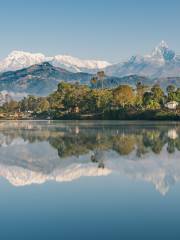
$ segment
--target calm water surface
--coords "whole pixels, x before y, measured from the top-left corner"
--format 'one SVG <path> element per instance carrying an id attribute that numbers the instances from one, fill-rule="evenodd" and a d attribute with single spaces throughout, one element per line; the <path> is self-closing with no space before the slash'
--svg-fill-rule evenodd
<path id="1" fill-rule="evenodd" d="M 30 121 L 8 122 L 0 121 L 0 239 L 4 240 L 19 239 L 47 240 L 60 239 L 66 240 L 73 239 L 126 239 L 171 239 L 180 239 L 180 124 L 176 123 L 126 122 L 61 122 Z"/>

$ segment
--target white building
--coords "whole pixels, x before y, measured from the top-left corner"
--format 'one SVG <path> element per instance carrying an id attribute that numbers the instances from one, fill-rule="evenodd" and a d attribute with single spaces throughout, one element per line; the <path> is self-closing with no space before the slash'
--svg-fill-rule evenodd
<path id="1" fill-rule="evenodd" d="M 169 101 L 171 102 L 167 102 L 165 105 L 165 107 L 169 108 L 167 109 L 175 110 L 177 108 L 178 104 L 178 102 L 174 101 Z"/>
<path id="2" fill-rule="evenodd" d="M 178 134 L 176 130 L 174 129 L 172 129 L 168 131 L 168 137 L 173 140 L 177 139 L 178 138 Z"/>

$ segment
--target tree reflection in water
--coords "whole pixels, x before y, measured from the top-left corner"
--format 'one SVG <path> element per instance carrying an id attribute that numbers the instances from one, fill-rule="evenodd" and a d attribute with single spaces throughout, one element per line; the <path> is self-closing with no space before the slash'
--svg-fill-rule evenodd
<path id="1" fill-rule="evenodd" d="M 43 123 L 23 122 L 18 123 L 14 122 L 14 127 L 11 122 L 12 127 L 10 129 L 4 121 L 0 126 L 1 135 L 0 140 L 0 146 L 11 145 L 13 141 L 19 138 L 26 142 L 31 143 L 47 141 L 53 148 L 57 149 L 59 157 L 66 157 L 74 155 L 77 156 L 88 153 L 90 151 L 94 151 L 94 156 L 98 155 L 98 151 L 112 150 L 116 151 L 120 155 L 128 155 L 135 150 L 138 157 L 139 157 L 151 151 L 158 155 L 166 144 L 168 153 L 173 153 L 177 150 L 180 151 L 180 126 L 177 125 L 173 126 L 159 125 L 141 126 L 137 125 L 136 127 L 124 125 L 106 125 L 108 126 L 101 125 L 97 127 L 96 125 L 86 126 L 82 126 L 63 124 L 47 125 L 43 126 Z M 91 161 L 96 161 L 93 156 Z"/>
<path id="2" fill-rule="evenodd" d="M 0 145 L 1 151 L 0 164 L 19 167 L 32 171 L 47 175 L 54 173 L 54 171 L 64 168 L 68 169 L 76 163 L 78 167 L 82 164 L 104 170 L 115 171 L 117 169 L 125 168 L 128 175 L 131 168 L 131 175 L 138 173 L 140 175 L 146 174 L 145 178 L 149 181 L 150 177 L 149 172 L 156 174 L 153 179 L 157 177 L 159 169 L 157 168 L 153 169 L 156 162 L 160 161 L 163 168 L 167 168 L 161 177 L 163 177 L 163 182 L 153 180 L 157 188 L 159 188 L 159 184 L 164 185 L 160 187 L 167 190 L 167 184 L 173 184 L 180 175 L 180 171 L 171 175 L 168 171 L 172 172 L 178 169 L 167 160 L 170 158 L 174 159 L 179 157 L 178 153 L 180 150 L 180 126 L 177 124 L 141 124 L 125 123 L 117 124 L 111 123 L 87 122 L 35 122 L 23 121 L 21 122 L 0 122 Z M 165 166 L 163 161 L 167 161 Z M 13 156 L 12 151 L 15 151 Z M 10 150 L 12 155 L 10 157 Z"/>

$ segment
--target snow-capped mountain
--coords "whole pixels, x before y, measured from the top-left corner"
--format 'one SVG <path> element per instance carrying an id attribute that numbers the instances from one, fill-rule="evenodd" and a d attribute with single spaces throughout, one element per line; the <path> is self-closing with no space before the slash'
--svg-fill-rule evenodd
<path id="1" fill-rule="evenodd" d="M 126 61 L 116 64 L 112 64 L 106 61 L 94 60 L 87 60 L 81 59 L 67 55 L 46 56 L 40 53 L 32 53 L 21 51 L 14 51 L 9 54 L 6 58 L 0 61 L 0 72 L 12 71 L 17 70 L 24 68 L 30 67 L 30 66 L 44 62 L 48 62 L 54 66 L 59 67 L 64 69 L 75 73 L 79 72 L 94 73 L 101 69 L 105 71 L 107 75 L 111 76 L 122 77 L 132 75 L 136 75 L 154 78 L 169 77 L 180 77 L 180 55 L 176 54 L 172 49 L 170 49 L 165 41 L 161 41 L 159 45 L 153 49 L 151 53 L 144 56 L 138 55 L 133 56 Z"/>
<path id="2" fill-rule="evenodd" d="M 99 69 L 102 69 L 110 65 L 111 64 L 106 61 L 90 60 L 81 60 L 81 59 L 66 55 L 58 55 L 54 57 L 53 57 L 51 61 L 50 62 L 53 66 L 60 67 L 73 72 L 94 72 Z"/>
<path id="3" fill-rule="evenodd" d="M 37 53 L 31 53 L 20 51 L 12 51 L 6 58 L 0 61 L 0 72 L 11 71 L 12 71 L 28 67 L 32 65 L 41 63 L 45 61 L 46 59 L 46 58 L 43 54 Z"/>
<path id="4" fill-rule="evenodd" d="M 44 55 L 40 53 L 32 53 L 21 51 L 12 51 L 6 58 L 0 61 L 0 72 L 19 70 L 19 69 L 26 68 L 33 65 L 42 63 L 43 62 L 49 62 L 53 65 L 57 67 L 60 67 L 72 72 L 82 72 L 82 71 L 87 72 L 98 71 L 96 70 L 101 69 L 105 68 L 111 64 L 105 61 L 91 60 L 84 60 L 70 56 L 64 55 L 59 55 L 52 57 L 47 57 Z"/>
<path id="5" fill-rule="evenodd" d="M 97 167 L 97 164 L 87 163 L 83 164 L 74 164 L 67 166 L 62 167 L 64 168 L 58 168 L 51 173 L 49 174 L 45 174 L 41 172 L 32 171 L 32 170 L 25 169 L 21 167 L 2 165 L 0 163 L 0 176 L 5 178 L 6 179 L 13 185 L 17 187 L 22 186 L 34 184 L 42 184 L 48 181 L 65 182 L 70 182 L 78 179 L 82 177 L 95 177 L 106 176 L 110 174 L 111 170 L 104 168 L 106 169 L 101 169 Z"/>
<path id="6" fill-rule="evenodd" d="M 158 46 L 154 48 L 154 49 L 151 54 L 146 56 L 148 58 L 153 61 L 154 59 L 154 61 L 158 61 L 160 63 L 165 63 L 166 61 L 170 61 L 174 59 L 175 55 L 175 52 L 173 50 L 169 49 L 168 45 L 167 44 L 163 39 Z"/>
<path id="7" fill-rule="evenodd" d="M 169 77 L 179 77 L 180 75 L 180 56 L 176 54 L 173 50 L 170 49 L 165 41 L 161 41 L 159 45 L 156 47 L 154 49 L 151 53 L 144 56 L 137 55 L 133 56 L 128 60 L 111 66 L 108 66 L 105 70 L 106 74 L 108 75 L 120 77 L 130 75 L 137 75 L 150 77 L 154 78 Z"/>

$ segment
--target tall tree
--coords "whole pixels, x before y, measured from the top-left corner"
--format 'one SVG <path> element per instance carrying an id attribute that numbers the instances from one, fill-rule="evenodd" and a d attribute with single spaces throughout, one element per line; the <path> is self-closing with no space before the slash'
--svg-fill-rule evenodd
<path id="1" fill-rule="evenodd" d="M 176 87 L 173 85 L 169 85 L 166 90 L 167 90 L 168 95 L 168 99 L 167 97 L 168 101 L 176 101 Z"/>
<path id="2" fill-rule="evenodd" d="M 131 87 L 128 85 L 120 85 L 120 86 L 115 89 L 114 89 L 113 93 L 114 99 L 114 104 L 120 106 L 124 108 L 125 106 L 129 106 L 133 104 L 135 99 L 135 95 L 133 91 L 132 87 Z"/>
<path id="3" fill-rule="evenodd" d="M 176 91 L 176 87 L 173 85 L 168 85 L 166 89 L 167 93 L 174 92 Z"/>
<path id="4" fill-rule="evenodd" d="M 151 89 L 151 91 L 153 95 L 153 100 L 158 103 L 161 104 L 165 103 L 164 102 L 164 97 L 165 95 L 159 84 L 155 84 Z"/>
<path id="5" fill-rule="evenodd" d="M 142 107 L 143 103 L 143 97 L 145 93 L 149 91 L 149 86 L 147 86 L 143 84 L 140 82 L 139 81 L 136 85 L 136 98 L 135 103 L 137 107 Z"/>
<path id="6" fill-rule="evenodd" d="M 97 77 L 99 82 L 100 80 L 101 86 L 102 90 L 104 87 L 104 86 L 105 72 L 103 71 L 99 71 L 98 73 L 97 71 Z"/>

